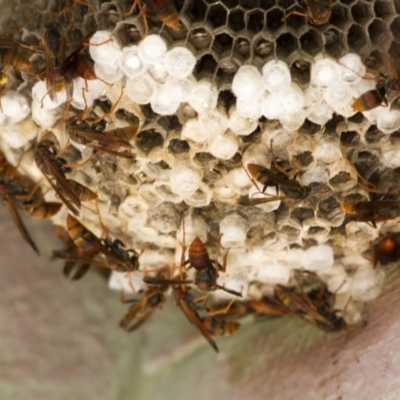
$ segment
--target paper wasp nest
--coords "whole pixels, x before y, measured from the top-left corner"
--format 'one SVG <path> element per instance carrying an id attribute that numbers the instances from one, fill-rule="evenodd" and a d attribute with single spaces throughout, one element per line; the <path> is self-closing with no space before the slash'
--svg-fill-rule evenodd
<path id="1" fill-rule="evenodd" d="M 383 282 L 383 270 L 373 268 L 365 256 L 371 241 L 389 232 L 399 232 L 398 223 L 390 221 L 373 228 L 366 223 L 352 220 L 341 210 L 340 204 L 345 201 L 378 199 L 381 192 L 399 193 L 400 149 L 399 145 L 400 114 L 396 101 L 389 107 L 379 107 L 359 114 L 352 107 L 353 100 L 375 87 L 379 76 L 366 70 L 368 66 L 391 77 L 398 68 L 400 49 L 400 3 L 395 1 L 340 0 L 332 4 L 329 22 L 318 26 L 303 15 L 287 15 L 292 11 L 307 13 L 305 3 L 292 0 L 189 0 L 176 2 L 180 22 L 178 31 L 164 26 L 156 16 L 149 15 L 149 34 L 143 38 L 145 27 L 143 17 L 136 11 L 132 16 L 121 17 L 131 6 L 131 1 L 88 1 L 89 7 L 71 1 L 66 13 L 58 3 L 36 2 L 38 14 L 11 36 L 39 46 L 37 50 L 25 50 L 39 72 L 45 69 L 42 44 L 45 23 L 55 18 L 65 39 L 67 55 L 91 34 L 89 50 L 98 80 L 83 81 L 80 77 L 74 81 L 74 93 L 69 116 L 81 114 L 86 104 L 99 118 L 118 102 L 113 114 L 107 117 L 107 130 L 139 123 L 140 129 L 132 142 L 136 156 L 134 160 L 106 154 L 97 155 L 81 167 L 73 168 L 68 176 L 97 193 L 100 213 L 103 223 L 112 237 L 127 238 L 127 246 L 139 250 L 151 242 L 139 259 L 142 270 L 179 263 L 182 238 L 182 218 L 185 217 L 187 245 L 198 235 L 213 256 L 221 233 L 222 254 L 230 248 L 226 272 L 220 274 L 220 283 L 253 298 L 272 293 L 275 284 L 293 285 L 292 270 L 303 269 L 316 272 L 337 295 L 338 308 L 343 308 L 351 296 L 351 304 L 346 309 L 348 321 L 359 321 L 362 303 L 376 297 Z M 7 71 L 8 81 L 2 90 L 1 147 L 10 162 L 16 164 L 23 154 L 19 171 L 38 181 L 43 176 L 34 163 L 32 146 L 50 129 L 57 138 L 62 149 L 68 142 L 64 118 L 66 97 L 59 93 L 55 104 L 46 95 L 45 82 L 11 68 Z M 305 199 L 284 199 L 252 206 L 245 201 L 263 197 L 242 167 L 251 163 L 269 168 L 275 161 L 311 193 Z M 80 221 L 100 238 L 102 232 L 95 205 L 80 208 Z M 79 163 L 91 156 L 92 149 L 70 142 L 71 148 L 63 156 L 71 163 Z M 2 20 L 7 27 L 21 23 L 26 16 L 22 10 Z M 64 225 L 68 209 L 64 208 L 51 219 L 55 224 Z M 124 274 L 115 272 L 111 284 L 119 288 Z M 59 201 L 51 190 L 45 199 Z M 266 193 L 277 195 L 273 185 Z M 225 297 L 224 291 L 215 291 L 216 296 Z M 133 283 L 140 289 L 141 278 Z"/>

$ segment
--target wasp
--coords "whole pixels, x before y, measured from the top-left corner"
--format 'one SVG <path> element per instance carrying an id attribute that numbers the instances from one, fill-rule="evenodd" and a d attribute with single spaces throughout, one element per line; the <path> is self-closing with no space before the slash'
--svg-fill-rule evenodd
<path id="1" fill-rule="evenodd" d="M 308 19 L 309 23 L 313 25 L 318 26 L 326 24 L 329 20 L 331 15 L 331 11 L 333 0 L 305 0 L 307 11 L 307 13 L 295 10 L 288 13 L 283 19 L 284 21 L 292 15 L 304 16 Z"/>
<path id="2" fill-rule="evenodd" d="M 163 283 L 153 286 L 144 291 L 139 299 L 127 300 L 123 300 L 123 303 L 134 303 L 120 321 L 120 327 L 129 332 L 136 330 L 138 328 L 150 318 L 156 310 L 162 306 L 166 299 L 165 294 L 170 285 Z M 164 278 L 166 270 L 164 269 L 157 274 L 157 278 L 160 279 Z M 133 323 L 132 321 L 137 321 Z"/>
<path id="3" fill-rule="evenodd" d="M 394 262 L 398 261 L 400 258 L 400 249 L 398 241 L 395 236 L 390 235 L 380 239 L 374 246 L 371 242 L 372 264 L 375 269 L 378 262 L 384 265 Z"/>
<path id="4" fill-rule="evenodd" d="M 388 103 L 386 96 L 386 88 L 383 86 L 376 89 L 368 91 L 364 93 L 353 102 L 351 106 L 355 111 L 359 112 L 368 111 L 373 109 L 379 106 L 383 103 L 387 107 Z"/>
<path id="5" fill-rule="evenodd" d="M 240 328 L 241 324 L 235 321 L 224 321 L 224 320 L 206 317 L 200 319 L 203 326 L 210 335 L 218 337 L 225 336 L 229 336 Z"/>
<path id="6" fill-rule="evenodd" d="M 173 0 L 144 0 L 145 5 L 150 14 L 156 17 L 168 27 L 174 30 L 179 30 L 179 16 Z M 138 8 L 140 13 L 144 20 L 145 32 L 144 36 L 146 36 L 149 30 L 148 23 L 146 17 L 146 13 L 140 0 L 135 0 L 132 5 L 130 10 L 126 13 L 121 14 L 121 16 L 126 16 L 132 14 L 135 9 Z"/>
<path id="7" fill-rule="evenodd" d="M 63 273 L 65 277 L 71 280 L 79 280 L 88 272 L 93 261 L 93 257 L 97 254 L 90 255 L 90 252 L 87 256 L 74 242 L 71 238 L 66 230 L 60 226 L 56 225 L 54 226 L 57 237 L 65 244 L 65 249 L 61 250 L 53 250 L 52 254 L 55 257 L 64 259 L 65 261 L 63 269 Z"/>
<path id="8" fill-rule="evenodd" d="M 15 202 L 15 196 L 21 193 L 21 189 L 20 187 L 10 182 L 5 183 L 0 180 L 0 193 L 3 197 L 4 203 L 8 209 L 12 217 L 14 222 L 21 234 L 24 239 L 39 256 L 40 251 L 27 230 L 18 212 Z M 25 196 L 27 191 L 22 192 Z"/>
<path id="9" fill-rule="evenodd" d="M 400 201 L 348 201 L 341 203 L 341 209 L 354 220 L 362 222 L 370 222 L 376 228 L 376 222 L 389 220 L 400 216 Z"/>

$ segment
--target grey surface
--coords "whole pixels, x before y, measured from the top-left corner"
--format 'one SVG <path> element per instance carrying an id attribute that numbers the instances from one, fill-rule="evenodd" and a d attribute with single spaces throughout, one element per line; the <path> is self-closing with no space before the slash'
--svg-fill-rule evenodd
<path id="1" fill-rule="evenodd" d="M 275 320 L 267 323 L 247 322 L 234 336 L 217 341 L 222 353 L 218 357 L 169 300 L 164 312 L 158 311 L 149 322 L 134 334 L 129 335 L 118 328 L 118 320 L 126 308 L 119 304 L 119 294 L 108 290 L 101 277 L 92 272 L 80 282 L 72 283 L 62 277 L 60 263 L 50 263 L 48 253 L 59 244 L 52 239 L 51 225 L 27 221 L 28 230 L 35 231 L 35 238 L 44 254 L 39 259 L 24 242 L 1 206 L 0 231 L 0 272 L 1 276 L 0 329 L 1 350 L 0 373 L 0 399 L 37 399 L 160 400 L 167 399 L 182 400 L 191 399 L 198 400 L 214 398 L 295 400 L 300 399 L 346 400 L 369 399 L 400 399 L 400 370 L 399 273 L 392 275 L 386 293 L 369 307 L 367 328 L 356 332 L 327 335 L 294 319 Z"/>

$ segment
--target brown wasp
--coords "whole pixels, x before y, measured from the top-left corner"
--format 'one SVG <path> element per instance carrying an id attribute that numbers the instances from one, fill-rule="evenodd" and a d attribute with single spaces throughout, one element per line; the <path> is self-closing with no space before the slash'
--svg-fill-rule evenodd
<path id="1" fill-rule="evenodd" d="M 177 30 L 179 29 L 179 18 L 178 13 L 173 0 L 144 0 L 145 5 L 150 14 L 155 16 L 167 26 L 172 29 Z M 144 36 L 146 36 L 149 30 L 148 23 L 146 17 L 146 12 L 143 7 L 140 0 L 134 0 L 130 10 L 126 13 L 125 13 L 120 16 L 126 16 L 131 14 L 137 7 L 140 13 L 144 20 L 145 32 Z"/>
<path id="2" fill-rule="evenodd" d="M 331 11 L 333 0 L 305 0 L 307 11 L 307 13 L 295 10 L 290 12 L 286 15 L 284 19 L 286 19 L 293 15 L 303 16 L 307 18 L 310 24 L 317 26 L 323 25 L 327 23 L 330 19 Z"/>
<path id="3" fill-rule="evenodd" d="M 50 217 L 59 211 L 61 203 L 45 202 L 42 194 L 38 186 L 34 184 L 31 179 L 18 173 L 16 167 L 12 166 L 6 159 L 4 155 L 0 153 L 0 193 L 3 197 L 3 200 L 11 215 L 17 227 L 25 240 L 39 255 L 39 250 L 31 237 L 22 221 L 17 209 L 18 205 L 22 207 L 26 212 L 34 218 L 39 219 Z"/>
<path id="4" fill-rule="evenodd" d="M 364 222 L 370 222 L 376 228 L 376 222 L 389 220 L 400 216 L 400 201 L 347 201 L 341 203 L 341 209 L 353 219 L 357 221 Z"/>
<path id="5" fill-rule="evenodd" d="M 135 330 L 148 320 L 158 308 L 160 308 L 165 301 L 165 293 L 169 287 L 169 284 L 161 283 L 157 285 L 153 285 L 144 291 L 139 299 L 126 300 L 122 300 L 123 303 L 133 303 L 133 304 L 122 318 L 120 322 L 120 326 L 127 331 L 130 332 Z M 156 276 L 159 280 L 165 277 L 166 269 L 162 269 Z"/>
<path id="6" fill-rule="evenodd" d="M 176 284 L 183 283 L 194 283 L 201 291 L 213 291 L 219 289 L 223 290 L 235 296 L 242 297 L 241 293 L 217 284 L 217 279 L 219 275 L 219 271 L 226 271 L 226 266 L 227 254 L 224 255 L 223 266 L 216 260 L 211 260 L 204 244 L 199 237 L 196 237 L 189 247 L 189 260 L 184 261 L 183 265 L 189 265 L 188 268 L 194 268 L 195 270 L 193 280 L 188 280 L 182 281 L 178 279 L 165 280 L 166 283 Z M 151 277 L 144 277 L 143 281 L 146 283 L 152 284 L 155 278 Z"/>

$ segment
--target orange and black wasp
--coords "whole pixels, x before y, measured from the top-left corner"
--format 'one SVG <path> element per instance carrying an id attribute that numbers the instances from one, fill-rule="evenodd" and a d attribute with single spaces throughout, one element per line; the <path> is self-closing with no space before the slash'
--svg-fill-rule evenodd
<path id="1" fill-rule="evenodd" d="M 371 243 L 371 249 L 372 257 L 371 261 L 374 268 L 376 268 L 378 262 L 385 265 L 398 261 L 400 258 L 400 251 L 399 238 L 392 234 L 384 237 L 378 240 L 375 244 Z"/>
<path id="2" fill-rule="evenodd" d="M 391 201 L 368 201 L 347 201 L 341 203 L 341 209 L 354 220 L 362 222 L 370 222 L 376 228 L 376 222 L 389 220 L 400 216 L 400 202 L 395 200 Z"/>
<path id="3" fill-rule="evenodd" d="M 133 303 L 133 304 L 122 318 L 120 322 L 120 326 L 127 331 L 130 332 L 135 330 L 148 320 L 158 308 L 160 308 L 165 301 L 165 293 L 168 289 L 170 285 L 163 283 L 162 283 L 149 287 L 141 293 L 141 297 L 138 299 L 126 300 L 122 300 L 123 303 Z M 162 269 L 157 275 L 156 278 L 160 279 L 165 278 L 166 269 Z"/>

